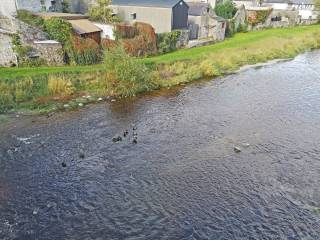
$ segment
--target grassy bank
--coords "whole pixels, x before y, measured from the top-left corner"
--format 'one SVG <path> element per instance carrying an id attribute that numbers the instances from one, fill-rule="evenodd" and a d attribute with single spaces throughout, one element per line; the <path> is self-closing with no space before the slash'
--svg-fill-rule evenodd
<path id="1" fill-rule="evenodd" d="M 117 76 L 111 72 L 103 65 L 73 67 L 31 68 L 33 69 L 20 68 L 0 69 L 0 112 L 22 108 L 49 111 L 62 107 L 67 102 L 69 107 L 75 107 L 105 96 L 123 97 L 154 89 L 173 86 L 203 78 L 212 78 L 232 72 L 245 65 L 258 63 L 280 58 L 291 58 L 302 52 L 320 47 L 320 25 L 309 26 L 281 29 L 274 29 L 238 34 L 232 38 L 218 44 L 190 49 L 184 49 L 171 53 L 154 57 L 135 60 L 148 66 L 148 80 L 144 77 L 142 82 L 135 76 L 142 76 L 136 71 L 128 72 L 125 67 L 117 70 Z M 127 81 L 125 76 L 130 76 Z M 83 98 L 88 95 L 92 97 Z"/>

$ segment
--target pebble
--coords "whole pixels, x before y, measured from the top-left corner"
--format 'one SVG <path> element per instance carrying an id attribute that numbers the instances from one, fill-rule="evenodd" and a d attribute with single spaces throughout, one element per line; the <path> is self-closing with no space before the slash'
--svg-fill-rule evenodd
<path id="1" fill-rule="evenodd" d="M 63 107 L 65 108 L 69 108 L 71 106 L 68 104 L 64 104 Z"/>
<path id="2" fill-rule="evenodd" d="M 37 208 L 33 210 L 33 215 L 37 215 L 39 210 L 38 208 Z"/>
<path id="3" fill-rule="evenodd" d="M 101 97 L 96 100 L 101 101 L 103 100 L 103 99 Z"/>
<path id="4" fill-rule="evenodd" d="M 117 100 L 113 99 L 112 98 L 111 102 L 115 102 Z"/>
<path id="5" fill-rule="evenodd" d="M 247 148 L 248 147 L 250 147 L 250 144 L 248 143 L 244 143 L 243 146 Z"/>
<path id="6" fill-rule="evenodd" d="M 237 153 L 240 153 L 242 151 L 241 148 L 237 147 L 234 147 L 234 151 Z"/>
<path id="7" fill-rule="evenodd" d="M 79 107 L 83 107 L 85 105 L 83 103 L 79 103 L 78 105 Z"/>

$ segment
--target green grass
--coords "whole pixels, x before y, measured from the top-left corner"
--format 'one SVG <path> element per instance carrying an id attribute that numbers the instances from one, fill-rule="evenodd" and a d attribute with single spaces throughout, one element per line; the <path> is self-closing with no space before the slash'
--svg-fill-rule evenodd
<path id="1" fill-rule="evenodd" d="M 320 47 L 320 25 L 278 29 L 272 29 L 236 34 L 234 37 L 213 45 L 189 49 L 182 49 L 172 53 L 147 58 L 137 59 L 139 64 L 126 60 L 119 65 L 127 63 L 115 71 L 106 71 L 106 64 L 87 66 L 74 66 L 27 68 L 0 68 L 0 112 L 24 108 L 44 112 L 59 109 L 64 102 L 76 107 L 79 101 L 83 101 L 82 95 L 92 95 L 94 100 L 104 96 L 121 97 L 133 95 L 140 92 L 164 87 L 168 87 L 205 78 L 212 78 L 236 71 L 241 66 L 265 62 L 270 60 L 284 58 L 291 58 L 303 52 Z M 141 62 L 150 67 L 142 74 L 148 76 L 148 80 L 142 81 L 141 73 L 142 69 Z M 93 101 L 89 99 L 85 103 Z"/>
<path id="2" fill-rule="evenodd" d="M 201 59 L 209 53 L 223 51 L 232 48 L 236 48 L 240 46 L 245 47 L 250 47 L 250 43 L 251 44 L 266 40 L 269 38 L 277 37 L 286 38 L 294 37 L 296 34 L 300 35 L 311 31 L 320 29 L 320 25 L 313 25 L 309 26 L 303 26 L 288 28 L 269 29 L 265 30 L 251 32 L 245 33 L 238 33 L 233 37 L 221 42 L 211 45 L 200 47 L 188 49 L 182 49 L 175 52 L 170 53 L 158 56 L 147 58 L 142 61 L 149 63 L 165 63 L 178 61 L 193 60 Z"/>
<path id="3" fill-rule="evenodd" d="M 79 66 L 72 66 L 50 67 L 45 67 L 23 68 L 25 67 L 19 68 L 0 68 L 0 79 L 11 79 L 23 77 L 28 77 L 38 75 L 48 74 L 73 73 L 82 73 L 96 71 L 103 70 L 103 66 L 101 63 L 101 65 Z"/>

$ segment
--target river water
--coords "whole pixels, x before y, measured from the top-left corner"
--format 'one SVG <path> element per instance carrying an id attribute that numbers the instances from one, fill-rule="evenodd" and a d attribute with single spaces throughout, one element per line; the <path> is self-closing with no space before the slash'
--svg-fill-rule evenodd
<path id="1" fill-rule="evenodd" d="M 42 239 L 58 240 L 66 239 L 214 239 L 320 239 L 320 52 L 316 51 L 299 56 L 294 60 L 246 70 L 214 81 L 202 81 L 182 87 L 157 92 L 122 101 L 92 105 L 76 112 L 58 113 L 51 117 L 26 117 L 0 126 L 0 239 Z M 130 134 L 119 142 L 112 142 L 113 136 L 123 133 L 127 128 Z M 240 148 L 242 152 L 235 152 L 234 147 Z M 137 145 L 131 142 L 137 136 Z"/>

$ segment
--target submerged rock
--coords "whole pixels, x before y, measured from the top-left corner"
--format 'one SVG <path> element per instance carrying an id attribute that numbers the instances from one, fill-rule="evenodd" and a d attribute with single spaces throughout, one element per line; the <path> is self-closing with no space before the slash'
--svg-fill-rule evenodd
<path id="1" fill-rule="evenodd" d="M 85 159 L 85 154 L 82 150 L 79 154 L 79 157 L 83 159 L 84 157 Z"/>
<path id="2" fill-rule="evenodd" d="M 236 146 L 235 148 L 234 146 L 234 150 L 236 153 L 240 153 L 242 151 L 241 148 Z"/>

